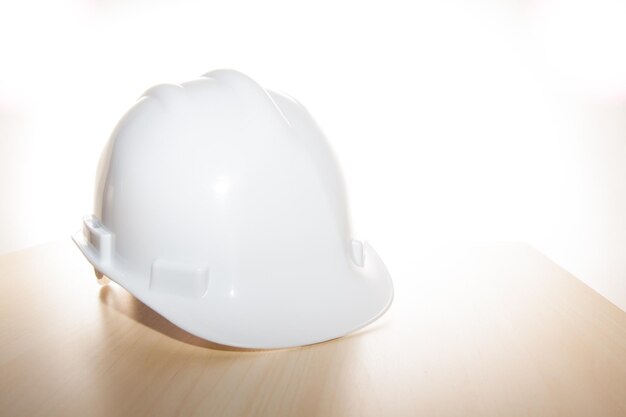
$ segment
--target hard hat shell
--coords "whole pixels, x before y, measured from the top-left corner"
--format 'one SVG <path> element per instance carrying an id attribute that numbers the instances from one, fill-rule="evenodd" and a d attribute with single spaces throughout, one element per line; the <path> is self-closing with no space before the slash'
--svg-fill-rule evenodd
<path id="1" fill-rule="evenodd" d="M 266 90 L 243 74 L 230 70 L 217 70 L 189 82 L 156 86 L 148 90 L 118 123 L 103 153 L 98 170 L 94 214 L 84 219 L 83 228 L 73 239 L 95 269 L 119 284 L 171 322 L 197 336 L 220 344 L 249 348 L 279 348 L 310 344 L 336 338 L 367 325 L 383 314 L 392 302 L 393 290 L 391 279 L 382 261 L 369 244 L 354 240 L 349 221 L 344 184 L 335 156 L 317 124 L 300 104 L 286 95 Z"/>

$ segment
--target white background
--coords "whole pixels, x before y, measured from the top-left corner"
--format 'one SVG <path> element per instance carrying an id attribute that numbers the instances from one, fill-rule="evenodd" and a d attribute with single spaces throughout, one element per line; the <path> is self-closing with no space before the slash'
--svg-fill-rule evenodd
<path id="1" fill-rule="evenodd" d="M 528 242 L 621 307 L 626 310 L 626 34 L 624 5 L 617 1 L 487 1 L 241 1 L 51 1 L 0 2 L 0 254 L 69 235 L 80 227 L 81 217 L 90 212 L 96 160 L 117 120 L 147 88 L 156 83 L 185 81 L 215 68 L 237 68 L 265 86 L 288 93 L 303 103 L 322 126 L 340 157 L 348 183 L 356 227 L 377 249 L 391 271 L 411 275 L 420 252 L 445 240 L 516 240 Z"/>

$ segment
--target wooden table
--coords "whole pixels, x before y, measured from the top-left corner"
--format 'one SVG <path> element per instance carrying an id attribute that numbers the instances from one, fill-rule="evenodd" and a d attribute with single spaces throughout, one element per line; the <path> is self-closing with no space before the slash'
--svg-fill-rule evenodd
<path id="1" fill-rule="evenodd" d="M 209 343 L 179 330 L 115 284 L 99 287 L 91 267 L 68 240 L 0 256 L 0 416 L 17 416 L 245 416 L 626 416 L 626 314 L 526 244 L 451 244 L 439 248 L 415 264 L 413 272 L 393 271 L 397 296 L 390 311 L 377 322 L 355 334 L 334 341 L 296 349 L 273 351 L 243 351 Z"/>

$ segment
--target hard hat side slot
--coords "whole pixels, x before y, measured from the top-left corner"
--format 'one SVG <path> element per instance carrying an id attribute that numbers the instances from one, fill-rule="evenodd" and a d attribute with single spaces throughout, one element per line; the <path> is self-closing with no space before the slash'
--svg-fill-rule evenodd
<path id="1" fill-rule="evenodd" d="M 162 259 L 158 259 L 151 265 L 151 272 L 149 288 L 152 292 L 168 294 L 175 294 L 181 296 L 197 298 L 201 298 L 207 294 L 209 274 L 209 268 L 205 266 L 192 266 Z"/>
<path id="2" fill-rule="evenodd" d="M 83 220 L 83 234 L 85 239 L 98 255 L 99 261 L 102 264 L 110 263 L 113 250 L 113 236 L 101 223 L 95 216 L 86 216 Z"/>
<path id="3" fill-rule="evenodd" d="M 351 255 L 353 263 L 359 267 L 363 267 L 365 259 L 364 258 L 364 246 L 362 242 L 357 240 L 352 240 L 351 245 Z"/>

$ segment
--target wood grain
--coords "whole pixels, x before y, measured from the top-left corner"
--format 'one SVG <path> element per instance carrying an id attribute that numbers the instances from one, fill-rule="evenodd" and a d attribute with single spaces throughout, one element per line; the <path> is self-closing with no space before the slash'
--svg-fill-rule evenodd
<path id="1" fill-rule="evenodd" d="M 443 416 L 626 416 L 626 314 L 530 247 L 523 244 L 453 244 L 438 248 L 415 264 L 411 272 L 394 271 L 396 298 L 390 311 L 381 320 L 355 334 L 329 342 L 296 349 L 272 351 L 249 351 L 211 344 L 178 329 L 115 284 L 99 287 L 91 268 L 68 240 L 0 256 L 0 416 L 17 416 Z"/>

